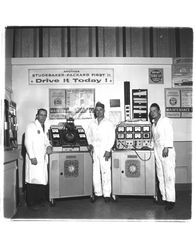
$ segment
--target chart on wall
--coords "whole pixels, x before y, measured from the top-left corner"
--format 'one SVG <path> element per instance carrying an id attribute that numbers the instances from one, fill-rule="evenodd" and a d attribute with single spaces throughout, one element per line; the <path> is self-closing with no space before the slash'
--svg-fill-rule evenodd
<path id="1" fill-rule="evenodd" d="M 192 118 L 192 89 L 183 89 L 185 88 L 179 89 L 172 88 L 170 89 L 165 89 L 165 112 L 167 117 L 174 118 Z"/>
<path id="2" fill-rule="evenodd" d="M 133 119 L 137 119 L 145 121 L 149 120 L 148 119 L 148 93 L 147 89 L 133 89 L 132 92 L 132 117 Z"/>
<path id="3" fill-rule="evenodd" d="M 71 117 L 75 119 L 92 119 L 94 116 L 94 112 L 93 114 L 95 102 L 95 89 L 49 89 L 49 119 L 66 119 L 70 117 Z"/>

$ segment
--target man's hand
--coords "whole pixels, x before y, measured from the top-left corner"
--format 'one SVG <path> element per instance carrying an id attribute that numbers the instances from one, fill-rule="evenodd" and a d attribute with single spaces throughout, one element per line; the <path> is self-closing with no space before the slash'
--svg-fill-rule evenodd
<path id="1" fill-rule="evenodd" d="M 29 159 L 31 160 L 31 164 L 33 165 L 37 165 L 37 163 L 38 163 L 36 158 L 31 158 L 33 159 Z"/>
<path id="2" fill-rule="evenodd" d="M 104 155 L 105 161 L 108 161 L 111 156 L 111 152 L 107 151 L 105 151 Z"/>
<path id="3" fill-rule="evenodd" d="M 164 147 L 162 153 L 162 157 L 165 157 L 163 158 L 168 157 L 169 149 L 168 147 Z"/>
<path id="4" fill-rule="evenodd" d="M 46 149 L 46 153 L 49 154 L 53 153 L 52 152 L 52 146 L 48 146 Z"/>
<path id="5" fill-rule="evenodd" d="M 90 144 L 88 145 L 88 149 L 91 153 L 92 152 L 94 148 L 92 144 Z"/>

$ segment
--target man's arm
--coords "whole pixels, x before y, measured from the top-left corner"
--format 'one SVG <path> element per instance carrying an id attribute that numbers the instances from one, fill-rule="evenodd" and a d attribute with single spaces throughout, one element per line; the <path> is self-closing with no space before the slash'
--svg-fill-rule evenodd
<path id="1" fill-rule="evenodd" d="M 34 132 L 35 128 L 32 126 L 34 126 L 33 124 L 29 124 L 26 129 L 25 136 L 25 148 L 26 146 L 27 153 L 31 162 L 32 163 L 30 164 L 37 165 L 37 160 L 34 153 L 33 146 Z"/>
<path id="2" fill-rule="evenodd" d="M 169 152 L 169 148 L 172 148 L 173 146 L 173 129 L 172 124 L 170 119 L 166 119 L 165 121 L 164 128 L 164 147 L 162 153 L 163 158 L 168 157 Z"/>

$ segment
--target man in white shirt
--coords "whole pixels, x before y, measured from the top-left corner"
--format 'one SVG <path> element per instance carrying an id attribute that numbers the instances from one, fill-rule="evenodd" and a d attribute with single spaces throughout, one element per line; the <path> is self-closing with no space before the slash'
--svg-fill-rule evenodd
<path id="1" fill-rule="evenodd" d="M 104 104 L 97 102 L 95 109 L 95 115 L 96 119 L 93 120 L 90 124 L 87 132 L 87 136 L 90 150 L 93 154 L 93 180 L 94 192 L 95 196 L 94 201 L 99 197 L 104 196 L 105 202 L 109 202 L 111 194 L 111 148 L 113 147 L 115 140 L 115 130 L 113 124 L 109 120 L 104 117 L 105 109 Z"/>
<path id="2" fill-rule="evenodd" d="M 157 175 L 159 182 L 159 187 L 161 192 L 162 198 L 162 204 L 165 204 L 165 210 L 169 210 L 173 208 L 175 204 L 175 150 L 173 144 L 173 131 L 172 124 L 170 119 L 166 117 L 162 117 L 159 105 L 153 102 L 150 107 L 150 115 L 152 119 L 153 123 L 152 127 L 152 131 L 154 143 L 154 149 L 156 165 Z"/>

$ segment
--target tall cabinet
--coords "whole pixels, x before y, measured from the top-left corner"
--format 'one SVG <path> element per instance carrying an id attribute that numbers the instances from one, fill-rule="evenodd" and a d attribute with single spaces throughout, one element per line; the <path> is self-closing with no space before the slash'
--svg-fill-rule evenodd
<path id="1" fill-rule="evenodd" d="M 12 218 L 15 214 L 17 210 L 18 194 L 18 157 L 19 153 L 17 149 L 13 150 L 9 150 L 4 152 L 4 217 L 7 218 Z"/>

